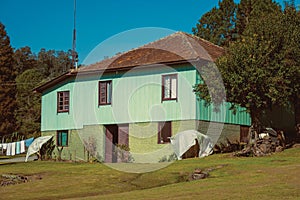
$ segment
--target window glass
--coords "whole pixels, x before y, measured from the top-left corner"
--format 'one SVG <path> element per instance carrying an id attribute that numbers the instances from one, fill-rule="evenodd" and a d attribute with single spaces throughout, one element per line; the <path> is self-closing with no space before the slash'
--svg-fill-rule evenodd
<path id="1" fill-rule="evenodd" d="M 177 74 L 174 74 L 170 75 L 163 75 L 162 78 L 163 79 L 162 84 L 163 82 L 162 89 L 162 100 L 177 100 Z"/>
<path id="2" fill-rule="evenodd" d="M 69 91 L 64 91 L 62 92 L 58 92 L 57 95 L 57 112 L 69 112 L 69 102 L 70 104 L 69 97 Z"/>
<path id="3" fill-rule="evenodd" d="M 68 146 L 68 131 L 66 130 L 62 130 L 64 131 L 57 131 L 57 146 Z"/>
<path id="4" fill-rule="evenodd" d="M 111 104 L 112 92 L 112 85 L 111 81 L 100 81 L 99 84 L 99 105 L 104 105 Z"/>

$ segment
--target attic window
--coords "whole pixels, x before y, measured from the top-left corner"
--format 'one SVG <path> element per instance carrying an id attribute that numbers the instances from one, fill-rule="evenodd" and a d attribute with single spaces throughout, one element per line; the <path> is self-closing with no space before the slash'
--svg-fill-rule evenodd
<path id="1" fill-rule="evenodd" d="M 61 91 L 63 92 L 58 92 L 57 95 L 57 111 L 58 113 L 65 112 L 69 112 L 69 91 Z"/>
<path id="2" fill-rule="evenodd" d="M 177 100 L 177 74 L 173 74 L 169 75 L 163 75 L 162 78 L 162 99 L 163 101 L 170 100 Z"/>
<path id="3" fill-rule="evenodd" d="M 99 106 L 102 105 L 107 105 L 111 104 L 112 94 L 112 81 L 100 81 L 99 84 Z"/>

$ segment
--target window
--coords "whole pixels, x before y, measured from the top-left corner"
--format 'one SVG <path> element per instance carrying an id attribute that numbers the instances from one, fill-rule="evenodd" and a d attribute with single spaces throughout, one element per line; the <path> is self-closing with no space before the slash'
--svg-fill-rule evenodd
<path id="1" fill-rule="evenodd" d="M 100 81 L 99 84 L 99 105 L 107 105 L 111 104 L 112 90 L 112 82 L 110 81 Z"/>
<path id="2" fill-rule="evenodd" d="M 62 130 L 64 131 L 57 131 L 57 141 L 56 139 L 57 143 L 57 146 L 63 147 L 68 146 L 68 131 L 66 130 Z"/>
<path id="3" fill-rule="evenodd" d="M 162 78 L 162 99 L 163 101 L 168 100 L 177 100 L 177 74 L 174 74 L 170 75 L 163 75 Z"/>
<path id="4" fill-rule="evenodd" d="M 57 95 L 57 112 L 69 112 L 69 91 L 65 91 L 61 92 L 58 92 Z"/>
<path id="5" fill-rule="evenodd" d="M 169 121 L 167 122 L 159 122 L 158 125 L 158 144 L 162 144 L 171 142 L 170 141 L 171 133 L 171 122 Z"/>

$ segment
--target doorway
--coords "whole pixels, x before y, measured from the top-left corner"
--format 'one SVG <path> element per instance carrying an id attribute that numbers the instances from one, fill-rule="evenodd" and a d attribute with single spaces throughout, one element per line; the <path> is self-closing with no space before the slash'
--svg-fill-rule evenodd
<path id="1" fill-rule="evenodd" d="M 119 160 L 116 152 L 117 148 L 117 145 L 129 145 L 129 134 L 128 136 L 129 129 L 129 125 L 127 124 L 115 124 L 111 125 L 105 125 L 105 151 L 105 162 L 108 163 L 113 163 L 120 162 L 120 160 Z"/>

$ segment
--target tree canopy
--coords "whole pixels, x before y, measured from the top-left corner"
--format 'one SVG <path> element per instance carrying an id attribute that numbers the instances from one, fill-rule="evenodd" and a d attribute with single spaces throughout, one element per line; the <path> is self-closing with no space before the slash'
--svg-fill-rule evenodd
<path id="1" fill-rule="evenodd" d="M 15 69 L 14 53 L 12 48 L 10 44 L 10 40 L 6 32 L 5 27 L 1 22 L 0 25 L 0 109 L 1 113 L 0 118 L 0 134 L 6 134 L 14 132 L 15 123 L 14 116 L 15 104 L 15 100 L 16 88 L 14 84 L 15 76 L 16 76 Z"/>
<path id="2" fill-rule="evenodd" d="M 236 35 L 235 26 L 236 20 L 235 15 L 237 7 L 233 0 L 224 0 L 219 2 L 218 7 L 215 7 L 210 11 L 204 14 L 192 30 L 194 34 L 202 38 L 210 41 L 217 45 L 224 46 L 228 45 L 229 41 L 233 40 L 237 37 Z"/>
<path id="3" fill-rule="evenodd" d="M 292 102 L 296 107 L 299 106 L 299 82 L 300 68 L 299 64 L 300 42 L 300 23 L 299 12 L 293 6 L 287 5 L 284 10 L 277 4 L 269 0 L 256 1 L 246 0 L 242 0 L 238 6 L 238 11 L 235 28 L 239 36 L 237 40 L 230 43 L 226 49 L 225 55 L 219 58 L 216 63 L 222 76 L 226 92 L 227 101 L 240 106 L 245 107 L 250 114 L 254 125 L 259 125 L 263 112 L 268 109 L 272 109 L 273 106 L 290 106 Z M 195 91 L 200 97 L 209 101 L 207 87 L 204 83 L 196 86 Z M 214 104 L 219 105 L 224 99 L 220 100 L 217 97 Z"/>
<path id="4" fill-rule="evenodd" d="M 40 120 L 41 98 L 40 94 L 36 94 L 31 91 L 41 83 L 56 77 L 70 69 L 71 65 L 71 50 L 67 51 L 47 50 L 42 48 L 38 54 L 33 54 L 29 46 L 22 47 L 15 50 L 11 47 L 10 40 L 6 32 L 4 25 L 0 22 L 0 109 L 1 113 L 0 118 L 0 135 L 9 135 L 15 132 L 26 136 L 27 135 L 36 133 L 40 131 Z"/>

